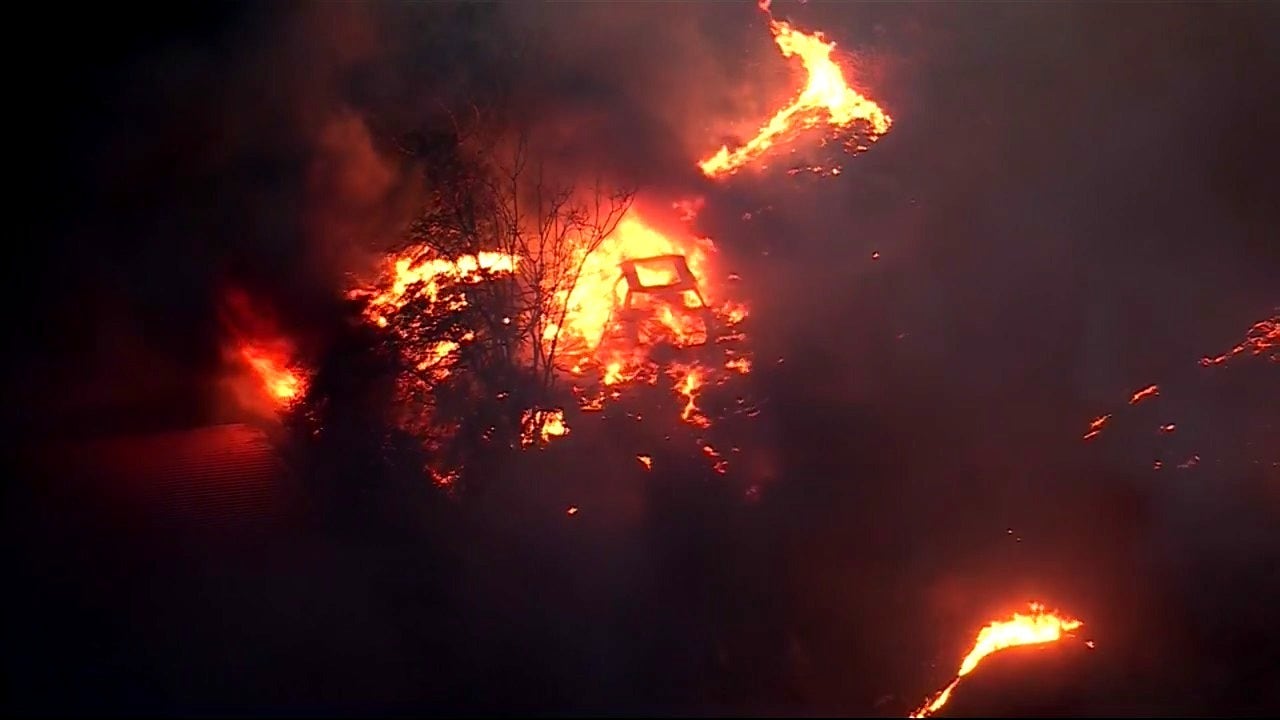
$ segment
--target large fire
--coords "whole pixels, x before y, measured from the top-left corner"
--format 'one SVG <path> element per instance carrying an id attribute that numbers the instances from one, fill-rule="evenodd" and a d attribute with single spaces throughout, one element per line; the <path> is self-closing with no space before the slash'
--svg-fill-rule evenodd
<path id="1" fill-rule="evenodd" d="M 580 411 L 595 412 L 621 397 L 630 384 L 655 385 L 667 375 L 681 404 L 680 419 L 700 429 L 712 423 L 696 402 L 707 382 L 750 371 L 749 356 L 723 346 L 744 338 L 737 326 L 747 317 L 747 307 L 722 293 L 715 242 L 691 231 L 686 223 L 696 215 L 697 201 L 683 201 L 672 206 L 680 217 L 663 226 L 651 221 L 635 206 L 619 219 L 612 232 L 593 245 L 583 238 L 571 256 L 576 273 L 572 283 L 557 284 L 547 322 L 538 327 L 538 342 L 546 356 L 553 358 L 555 372 L 567 379 Z M 403 334 L 401 346 L 416 371 L 415 390 L 426 392 L 449 379 L 476 333 L 470 330 L 440 334 L 418 332 L 433 319 L 469 306 L 464 288 L 487 282 L 529 283 L 528 274 L 521 272 L 528 259 L 491 250 L 448 259 L 422 244 L 388 258 L 380 279 L 349 294 L 365 302 L 365 320 L 383 329 Z M 522 411 L 520 446 L 543 446 L 570 433 L 563 409 L 529 408 Z"/>
<path id="2" fill-rule="evenodd" d="M 1011 647 L 1046 644 L 1058 641 L 1065 635 L 1083 626 L 1081 621 L 1048 611 L 1039 603 L 1031 603 L 1029 614 L 1015 613 L 1009 620 L 995 621 L 980 629 L 973 646 L 963 659 L 956 676 L 947 686 L 925 702 L 921 707 L 911 714 L 911 718 L 922 718 L 934 714 L 945 705 L 962 678 L 974 671 L 984 658 L 994 653 Z"/>
<path id="3" fill-rule="evenodd" d="M 762 126 L 754 137 L 734 149 L 724 145 L 715 153 L 699 162 L 698 166 L 707 177 L 714 178 L 732 174 L 767 153 L 770 149 L 804 131 L 823 125 L 835 131 L 845 131 L 860 122 L 867 127 L 867 142 L 873 142 L 889 130 L 893 120 L 877 104 L 849 86 L 842 68 L 832 56 L 836 46 L 834 42 L 828 42 L 821 32 L 805 33 L 773 17 L 767 0 L 761 0 L 759 7 L 769 16 L 769 27 L 777 46 L 785 58 L 799 58 L 807 74 L 806 85 L 791 102 L 779 110 Z M 864 150 L 867 146 L 855 143 L 850 148 L 855 151 Z"/>
<path id="4" fill-rule="evenodd" d="M 227 335 L 222 353 L 229 366 L 237 369 L 230 379 L 231 391 L 240 405 L 248 410 L 278 412 L 288 409 L 305 394 L 309 379 L 307 371 L 297 362 L 295 344 L 279 331 L 271 315 L 242 291 L 234 290 L 226 294 L 222 310 L 222 322 Z"/>

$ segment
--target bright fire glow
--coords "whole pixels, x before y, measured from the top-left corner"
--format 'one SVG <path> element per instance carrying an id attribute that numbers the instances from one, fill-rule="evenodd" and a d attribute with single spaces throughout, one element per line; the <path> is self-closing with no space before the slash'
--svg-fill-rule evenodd
<path id="1" fill-rule="evenodd" d="M 567 436 L 571 431 L 565 421 L 563 409 L 550 409 L 548 410 L 526 410 L 523 414 L 521 421 L 521 447 L 529 447 L 535 445 L 545 445 L 549 443 L 555 438 Z"/>
<path id="2" fill-rule="evenodd" d="M 290 355 L 286 343 L 281 342 L 261 344 L 247 342 L 239 347 L 240 355 L 258 377 L 264 391 L 277 402 L 287 404 L 299 398 L 304 393 L 305 381 L 303 374 L 289 367 Z"/>
<path id="3" fill-rule="evenodd" d="M 1011 647 L 1046 644 L 1058 641 L 1066 634 L 1083 626 L 1081 621 L 1046 611 L 1042 604 L 1032 602 L 1029 614 L 1015 613 L 1010 619 L 992 622 L 980 630 L 973 646 L 963 659 L 954 680 L 913 713 L 909 717 L 922 718 L 934 714 L 946 704 L 961 679 L 976 669 L 980 662 L 991 654 Z"/>
<path id="4" fill-rule="evenodd" d="M 870 131 L 867 139 L 872 142 L 889 130 L 893 120 L 877 104 L 850 87 L 840 66 L 832 56 L 836 43 L 826 41 L 821 32 L 806 33 L 795 29 L 789 23 L 772 18 L 768 2 L 760 2 L 760 8 L 769 15 L 769 27 L 777 46 L 785 58 L 798 57 L 807 73 L 806 85 L 790 103 L 776 112 L 754 137 L 733 150 L 724 145 L 714 154 L 697 164 L 706 177 L 714 178 L 732 174 L 745 165 L 759 158 L 776 145 L 789 139 L 799 132 L 825 125 L 834 130 L 844 130 L 859 122 L 865 123 Z"/>
<path id="5" fill-rule="evenodd" d="M 222 310 L 222 322 L 228 336 L 222 352 L 229 365 L 244 368 L 230 379 L 230 388 L 240 406 L 263 414 L 286 410 L 306 394 L 310 374 L 296 361 L 296 349 L 292 341 L 280 332 L 272 315 L 242 291 L 232 290 L 225 295 Z"/>

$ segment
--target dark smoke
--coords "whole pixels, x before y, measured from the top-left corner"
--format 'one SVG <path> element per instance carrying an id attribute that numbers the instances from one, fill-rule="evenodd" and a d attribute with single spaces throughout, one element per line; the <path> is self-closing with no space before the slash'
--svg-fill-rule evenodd
<path id="1" fill-rule="evenodd" d="M 119 570 L 118 583 L 58 583 L 71 630 L 50 633 L 23 672 L 45 684 L 20 700 L 108 710 L 96 700 L 48 690 L 66 661 L 112 708 L 180 712 L 575 712 L 904 714 L 945 683 L 977 626 L 1036 597 L 1084 619 L 1096 653 L 1027 654 L 982 673 L 957 711 L 1061 714 L 1270 714 L 1278 708 L 1273 607 L 1278 578 L 1277 367 L 1255 357 L 1206 371 L 1195 360 L 1227 349 L 1280 302 L 1279 198 L 1280 14 L 1272 4 L 1162 5 L 777 3 L 774 11 L 855 51 L 860 84 L 896 118 L 892 132 L 830 180 L 746 172 L 721 185 L 703 182 L 692 162 L 763 121 L 793 85 L 751 3 L 512 3 L 502 4 L 282 4 L 132 11 L 127 31 L 101 31 L 118 11 L 81 14 L 54 77 L 24 81 L 55 101 L 32 125 L 46 141 L 32 178 L 56 194 L 30 235 L 42 256 L 26 279 L 45 294 L 17 314 L 16 428 L 33 430 L 207 423 L 210 379 L 219 372 L 218 300 L 227 283 L 259 296 L 315 355 L 341 346 L 343 273 L 356 270 L 411 217 L 419 174 L 402 150 L 404 138 L 472 105 L 495 104 L 539 131 L 540 149 L 564 171 L 591 167 L 657 196 L 706 195 L 700 225 L 721 244 L 751 297 L 758 370 L 749 381 L 765 409 L 752 442 L 774 481 L 754 505 L 692 462 L 637 476 L 622 427 L 582 425 L 565 454 L 538 455 L 470 502 L 443 501 L 410 478 L 373 501 L 369 526 L 274 544 L 244 564 L 216 559 L 161 582 L 149 568 Z M 365 491 L 381 471 L 331 447 L 328 478 Z M 146 600 L 78 601 L 133 585 L 151 588 Z M 1116 412 L 1097 443 L 1078 440 L 1091 417 Z M 1159 382 L 1159 401 L 1127 407 L 1129 392 Z M 375 363 L 351 361 L 330 374 L 340 383 Z M 32 549 L 26 568 L 57 564 Z M 33 628 L 64 624 L 47 609 Z M 1174 467 L 1194 453 L 1203 459 L 1194 471 Z"/>

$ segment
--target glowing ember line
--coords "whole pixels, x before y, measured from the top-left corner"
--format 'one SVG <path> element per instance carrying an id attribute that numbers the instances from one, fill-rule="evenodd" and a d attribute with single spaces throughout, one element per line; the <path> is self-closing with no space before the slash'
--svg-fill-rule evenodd
<path id="1" fill-rule="evenodd" d="M 1129 403 L 1131 405 L 1135 405 L 1147 398 L 1151 397 L 1155 397 L 1159 395 L 1159 387 L 1153 384 L 1136 391 L 1131 397 Z"/>
<path id="2" fill-rule="evenodd" d="M 1109 419 L 1111 418 L 1111 414 L 1105 414 L 1091 421 L 1088 430 L 1083 437 L 1084 440 L 1089 440 L 1099 435 Z"/>
<path id="3" fill-rule="evenodd" d="M 1276 315 L 1268 319 L 1255 323 L 1246 334 L 1245 340 L 1225 353 L 1215 356 L 1206 356 L 1199 361 L 1202 366 L 1207 367 L 1224 364 L 1233 357 L 1244 354 L 1256 356 L 1261 355 L 1270 350 L 1280 346 L 1280 315 Z M 1280 352 L 1273 352 L 1269 357 L 1270 362 L 1280 362 Z"/>
<path id="4" fill-rule="evenodd" d="M 789 23 L 773 19 L 767 2 L 761 2 L 760 9 L 769 14 L 769 27 L 777 46 L 785 58 L 798 57 L 807 73 L 807 83 L 801 92 L 786 106 L 782 108 L 747 142 L 733 150 L 724 145 L 714 154 L 697 164 L 706 177 L 714 178 L 732 174 L 795 133 L 825 124 L 831 128 L 844 129 L 859 121 L 866 123 L 872 132 L 868 137 L 872 141 L 889 130 L 893 120 L 878 105 L 849 86 L 840 67 L 832 57 L 835 43 L 826 41 L 822 32 L 805 33 L 795 29 Z"/>
<path id="5" fill-rule="evenodd" d="M 1009 620 L 992 622 L 979 631 L 974 645 L 964 658 L 954 680 L 908 717 L 921 718 L 934 714 L 945 705 L 961 679 L 976 669 L 983 659 L 996 652 L 1012 647 L 1045 644 L 1058 641 L 1066 634 L 1082 627 L 1083 623 L 1079 620 L 1063 617 L 1055 613 L 1045 611 L 1043 604 L 1031 603 L 1030 614 L 1015 613 Z"/>

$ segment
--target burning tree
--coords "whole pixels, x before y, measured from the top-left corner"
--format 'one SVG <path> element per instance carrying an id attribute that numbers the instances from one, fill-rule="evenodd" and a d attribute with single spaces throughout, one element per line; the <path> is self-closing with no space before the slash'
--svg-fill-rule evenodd
<path id="1" fill-rule="evenodd" d="M 554 405 L 560 356 L 575 351 L 578 339 L 565 332 L 565 321 L 589 259 L 615 230 L 632 203 L 635 191 L 595 181 L 589 185 L 561 181 L 532 151 L 528 133 L 514 133 L 515 141 L 502 142 L 507 133 L 478 119 L 466 135 L 459 130 L 417 137 L 411 151 L 423 162 L 430 192 L 405 238 L 394 251 L 395 262 L 382 286 L 353 292 L 367 302 L 366 315 L 389 332 L 385 336 L 406 362 L 400 379 L 403 422 L 416 429 L 439 455 L 436 470 L 441 479 L 473 458 L 479 448 L 508 448 L 567 432 L 562 413 Z"/>

